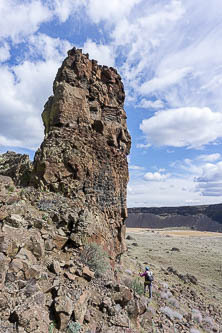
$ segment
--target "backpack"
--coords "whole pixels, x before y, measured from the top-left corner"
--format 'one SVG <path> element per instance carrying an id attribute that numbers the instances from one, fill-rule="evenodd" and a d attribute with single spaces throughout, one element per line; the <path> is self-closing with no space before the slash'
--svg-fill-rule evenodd
<path id="1" fill-rule="evenodd" d="M 147 281 L 152 282 L 153 280 L 153 276 L 152 272 L 147 272 L 147 274 L 145 276 L 145 281 Z"/>

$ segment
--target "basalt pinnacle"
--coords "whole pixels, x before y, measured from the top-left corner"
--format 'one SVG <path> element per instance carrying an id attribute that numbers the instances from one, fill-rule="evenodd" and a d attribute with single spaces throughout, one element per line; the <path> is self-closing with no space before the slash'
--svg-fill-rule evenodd
<path id="1" fill-rule="evenodd" d="M 108 251 L 112 259 L 116 259 L 124 250 L 125 219 L 127 215 L 126 200 L 126 189 L 128 181 L 128 171 L 127 156 L 130 150 L 131 140 L 126 123 L 126 114 L 123 108 L 125 95 L 122 81 L 120 76 L 114 68 L 100 65 L 94 60 L 89 60 L 88 54 L 82 54 L 81 50 L 74 48 L 68 52 L 68 56 L 64 61 L 56 76 L 53 86 L 54 95 L 50 97 L 45 106 L 42 116 L 45 128 L 45 138 L 40 148 L 36 153 L 34 161 L 34 169 L 31 181 L 34 185 L 43 189 L 61 193 L 75 201 L 75 208 L 67 226 L 70 231 L 70 239 L 78 245 L 90 241 L 99 243 Z"/>

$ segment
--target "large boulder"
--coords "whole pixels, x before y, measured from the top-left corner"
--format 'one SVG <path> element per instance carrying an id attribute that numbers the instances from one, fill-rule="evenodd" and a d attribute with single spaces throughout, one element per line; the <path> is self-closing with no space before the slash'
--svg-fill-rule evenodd
<path id="1" fill-rule="evenodd" d="M 73 200 L 75 207 L 73 214 L 74 218 L 70 227 L 71 239 L 78 246 L 90 240 L 102 245 L 113 260 L 117 259 L 125 249 L 124 239 L 125 235 L 125 226 L 124 221 L 127 216 L 126 201 L 126 190 L 128 179 L 128 171 L 127 156 L 130 150 L 131 140 L 126 123 L 126 114 L 123 108 L 125 95 L 121 78 L 115 69 L 98 65 L 95 60 L 89 60 L 88 55 L 84 55 L 81 50 L 73 48 L 68 54 L 57 74 L 53 86 L 54 96 L 51 96 L 45 106 L 42 116 L 45 128 L 45 138 L 40 148 L 36 153 L 34 160 L 34 168 L 31 179 L 31 184 L 39 188 L 62 193 Z"/>

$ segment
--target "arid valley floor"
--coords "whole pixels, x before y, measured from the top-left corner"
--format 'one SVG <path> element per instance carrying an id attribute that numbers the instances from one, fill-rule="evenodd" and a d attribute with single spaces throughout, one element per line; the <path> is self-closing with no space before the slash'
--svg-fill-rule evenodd
<path id="1" fill-rule="evenodd" d="M 189 308 L 194 311 L 193 307 L 200 305 L 199 309 L 202 307 L 206 309 L 212 307 L 221 308 L 222 302 L 222 233 L 215 233 L 195 231 L 186 229 L 147 229 L 127 228 L 127 244 L 128 250 L 125 256 L 124 265 L 131 269 L 134 277 L 138 276 L 138 272 L 142 271 L 146 265 L 149 265 L 154 274 L 155 278 L 153 283 L 154 295 L 152 302 L 154 307 L 158 306 L 158 299 L 162 299 L 159 294 L 163 291 L 165 285 L 165 292 L 173 293 L 174 298 L 178 300 L 178 309 L 184 313 Z M 193 276 L 197 279 L 197 283 L 185 283 L 183 277 L 188 275 Z M 213 326 L 212 328 L 198 332 L 214 332 Z M 222 320 L 217 332 L 222 332 Z M 203 318 L 197 318 L 197 322 L 201 322 Z M 190 302 L 187 291 L 191 293 Z M 214 315 L 212 311 L 212 321 Z M 194 304 L 192 299 L 195 299 Z"/>

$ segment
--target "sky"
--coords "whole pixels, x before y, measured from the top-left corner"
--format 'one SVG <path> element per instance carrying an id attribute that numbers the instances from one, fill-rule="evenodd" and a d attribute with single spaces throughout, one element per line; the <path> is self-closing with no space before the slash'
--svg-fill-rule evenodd
<path id="1" fill-rule="evenodd" d="M 131 153 L 128 159 L 130 176 L 128 188 L 128 207 L 147 207 L 213 204 L 222 202 L 222 15 L 222 0 L 108 0 L 0 0 L 0 11 L 0 154 L 10 150 L 29 154 L 32 160 L 36 150 L 43 140 L 43 127 L 41 117 L 44 105 L 52 92 L 52 84 L 58 69 L 69 51 L 74 45 L 89 54 L 90 59 L 96 59 L 102 65 L 114 66 L 121 75 L 126 93 L 125 108 L 128 117 L 127 122 L 132 139 Z"/>

